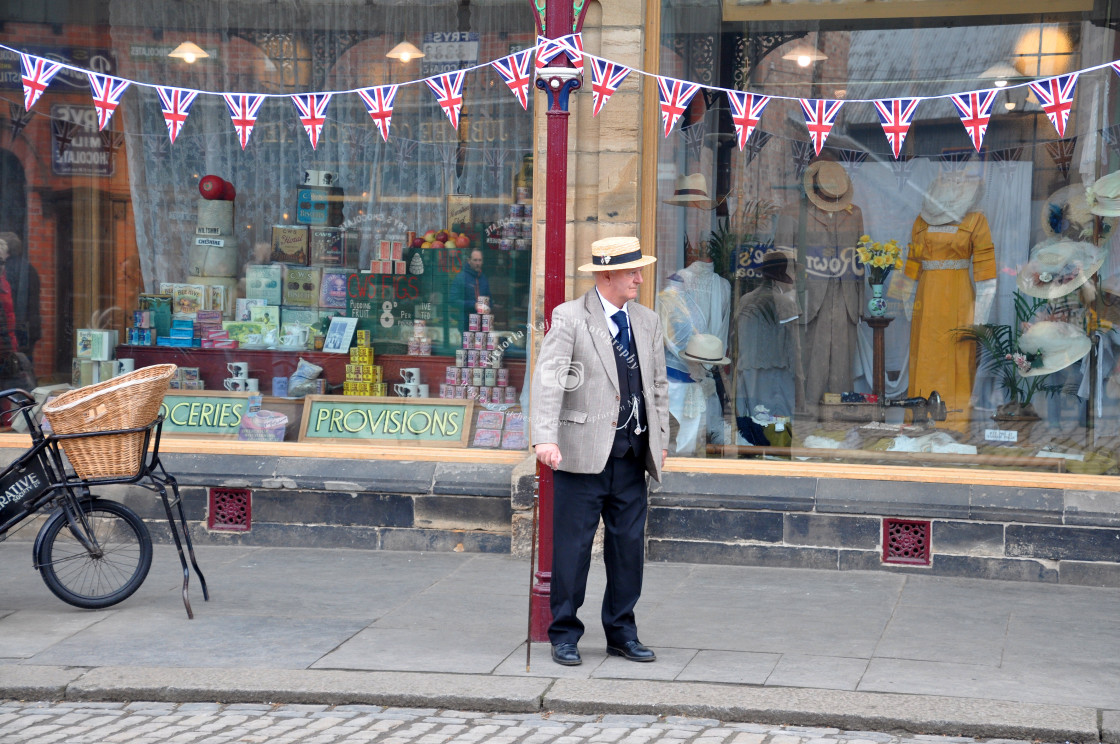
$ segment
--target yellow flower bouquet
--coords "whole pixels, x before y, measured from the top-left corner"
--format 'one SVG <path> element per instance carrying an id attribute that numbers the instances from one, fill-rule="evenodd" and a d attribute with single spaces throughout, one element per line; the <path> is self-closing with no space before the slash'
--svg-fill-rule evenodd
<path id="1" fill-rule="evenodd" d="M 870 284 L 883 284 L 891 271 L 902 267 L 901 250 L 897 241 L 893 239 L 885 242 L 872 242 L 870 235 L 862 235 L 856 246 L 858 260 L 866 269 Z"/>

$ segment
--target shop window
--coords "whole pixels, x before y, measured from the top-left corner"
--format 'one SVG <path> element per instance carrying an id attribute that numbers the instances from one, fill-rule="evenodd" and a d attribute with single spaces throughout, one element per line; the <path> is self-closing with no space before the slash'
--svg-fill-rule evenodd
<path id="1" fill-rule="evenodd" d="M 1120 321 L 1120 266 L 1114 259 L 1118 210 L 1087 195 L 1088 186 L 1111 195 L 1108 175 L 1120 169 L 1112 59 L 1116 32 L 1092 13 L 959 18 L 896 17 L 899 3 L 881 3 L 877 11 L 831 8 L 825 20 L 805 20 L 799 3 L 738 6 L 731 9 L 666 1 L 662 5 L 659 74 L 705 86 L 646 163 L 657 165 L 657 308 L 667 328 L 672 455 L 776 458 L 926 466 L 1003 467 L 1051 472 L 1120 473 L 1115 323 Z M 688 346 L 717 343 L 730 363 L 700 366 Z"/>
<path id="2" fill-rule="evenodd" d="M 140 0 L 118 0 L 107 18 L 76 14 L 47 26 L 32 19 L 6 18 L 8 41 L 35 58 L 56 59 L 130 84 L 112 113 L 95 114 L 87 75 L 64 69 L 27 113 L 22 110 L 19 58 L 4 60 L 6 96 L 12 101 L 11 145 L 0 162 L 0 231 L 25 237 L 29 259 L 41 280 L 42 337 L 30 357 L 39 384 L 88 384 L 141 365 L 170 361 L 180 366 L 168 401 L 165 433 L 249 439 L 300 438 L 305 395 L 321 395 L 357 411 L 360 402 L 381 407 L 360 414 L 380 435 L 364 437 L 356 413 L 342 426 L 335 410 L 330 438 L 519 449 L 527 446 L 518 415 L 523 386 L 531 273 L 533 88 L 523 106 L 488 63 L 534 46 L 532 8 L 521 1 L 473 7 L 455 0 L 422 5 L 341 1 L 325 12 L 296 3 L 273 3 L 267 13 L 236 3 L 219 12 L 199 1 L 179 4 L 167 28 L 135 22 L 148 11 Z M 424 80 L 462 71 L 461 108 L 447 112 Z M 275 416 L 246 428 L 248 396 L 254 392 Z M 403 424 L 387 438 L 381 412 Z M 389 54 L 406 40 L 418 54 Z M 172 98 L 171 87 L 200 94 Z"/>

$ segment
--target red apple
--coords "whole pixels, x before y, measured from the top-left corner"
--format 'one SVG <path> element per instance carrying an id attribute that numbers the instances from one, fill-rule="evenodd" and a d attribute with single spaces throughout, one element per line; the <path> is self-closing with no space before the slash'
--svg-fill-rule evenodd
<path id="1" fill-rule="evenodd" d="M 221 198 L 226 201 L 234 201 L 236 196 L 236 190 L 232 183 L 223 180 L 223 188 Z"/>
<path id="2" fill-rule="evenodd" d="M 456 247 L 461 248 L 467 248 L 471 243 L 470 239 L 467 235 L 463 234 L 459 234 L 455 239 L 455 243 Z"/>
<path id="3" fill-rule="evenodd" d="M 422 237 L 417 237 L 412 240 L 411 247 L 414 248 L 420 248 L 423 246 L 424 240 Z"/>
<path id="4" fill-rule="evenodd" d="M 204 199 L 212 200 L 221 199 L 224 189 L 225 181 L 216 175 L 205 175 L 199 182 L 199 190 Z"/>
<path id="5" fill-rule="evenodd" d="M 445 247 L 444 241 L 436 240 L 431 242 L 431 248 L 437 249 L 441 249 Z"/>
<path id="6" fill-rule="evenodd" d="M 432 230 L 427 230 L 423 235 L 423 240 L 426 242 L 431 242 L 435 240 L 437 235 L 436 231 Z"/>
<path id="7" fill-rule="evenodd" d="M 435 240 L 437 241 L 444 242 L 448 240 L 448 234 L 446 230 L 441 230 L 435 234 Z"/>

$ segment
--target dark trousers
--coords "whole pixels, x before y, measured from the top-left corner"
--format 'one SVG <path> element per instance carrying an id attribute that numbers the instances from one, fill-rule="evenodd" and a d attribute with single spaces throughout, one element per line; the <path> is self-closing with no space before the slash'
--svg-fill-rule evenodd
<path id="1" fill-rule="evenodd" d="M 554 475 L 553 553 L 550 602 L 553 619 L 548 631 L 551 643 L 578 643 L 585 627 L 576 613 L 583 604 L 595 533 L 601 515 L 605 526 L 604 553 L 607 581 L 602 606 L 602 621 L 608 645 L 620 645 L 637 638 L 634 608 L 641 594 L 644 554 L 644 533 L 647 505 L 644 459 L 631 452 L 624 457 L 610 457 L 605 468 L 600 474 L 581 474 L 556 471 Z"/>

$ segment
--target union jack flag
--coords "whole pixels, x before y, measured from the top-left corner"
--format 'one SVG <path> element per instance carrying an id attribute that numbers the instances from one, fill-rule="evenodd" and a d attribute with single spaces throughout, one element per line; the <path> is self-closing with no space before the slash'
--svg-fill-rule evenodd
<path id="1" fill-rule="evenodd" d="M 443 74 L 432 78 L 426 78 L 424 81 L 436 96 L 439 104 L 446 114 L 454 128 L 458 129 L 460 111 L 463 103 L 462 91 L 463 87 L 465 72 L 460 70 Z"/>
<path id="2" fill-rule="evenodd" d="M 90 81 L 93 99 L 99 123 L 99 130 L 105 129 L 120 102 L 122 95 L 129 86 L 130 81 L 92 73 L 87 73 Z"/>
<path id="3" fill-rule="evenodd" d="M 661 116 L 663 123 L 663 135 L 667 138 L 679 119 L 687 109 L 690 102 L 701 86 L 697 84 L 666 77 L 656 76 L 658 82 L 659 90 L 659 101 Z"/>
<path id="4" fill-rule="evenodd" d="M 954 94 L 950 98 L 958 110 L 963 124 L 967 131 L 976 151 L 980 152 L 991 114 L 992 108 L 997 90 L 974 91 L 966 94 Z"/>
<path id="5" fill-rule="evenodd" d="M 162 110 L 168 128 L 170 140 L 174 143 L 189 113 L 191 107 L 199 92 L 191 90 L 157 86 L 157 92 L 159 96 Z"/>
<path id="6" fill-rule="evenodd" d="M 45 90 L 54 76 L 62 69 L 62 64 L 49 61 L 45 59 L 21 53 L 20 56 L 25 103 L 24 108 L 29 111 Z"/>
<path id="7" fill-rule="evenodd" d="M 1046 144 L 1047 149 L 1053 161 L 1068 182 L 1070 169 L 1076 145 L 1077 137 L 1075 136 L 1070 138 L 1057 140 Z"/>
<path id="8" fill-rule="evenodd" d="M 618 90 L 621 84 L 631 71 L 631 68 L 596 57 L 591 58 L 593 109 L 593 116 L 597 116 L 611 95 Z"/>
<path id="9" fill-rule="evenodd" d="M 1029 86 L 1039 100 L 1043 110 L 1056 129 L 1059 137 L 1064 137 L 1065 129 L 1071 109 L 1077 81 L 1079 73 L 1076 72 L 1039 81 L 1031 82 Z"/>
<path id="10" fill-rule="evenodd" d="M 795 169 L 796 177 L 799 181 L 803 176 L 813 156 L 812 149 L 812 143 L 808 141 L 795 140 L 791 140 L 791 148 L 795 164 Z"/>
<path id="11" fill-rule="evenodd" d="M 389 86 L 377 86 L 357 91 L 359 95 L 365 103 L 369 114 L 384 140 L 388 140 L 394 101 L 400 86 L 394 85 Z"/>
<path id="12" fill-rule="evenodd" d="M 737 133 L 738 145 L 741 152 L 757 126 L 764 109 L 770 100 L 770 96 L 727 90 L 727 95 L 731 109 L 733 122 Z"/>
<path id="13" fill-rule="evenodd" d="M 531 82 L 530 63 L 530 54 L 532 50 L 526 50 L 495 60 L 491 64 L 516 97 L 526 111 L 527 109 L 529 83 Z"/>
<path id="14" fill-rule="evenodd" d="M 332 96 L 332 93 L 312 93 L 291 96 L 298 111 L 300 120 L 309 137 L 313 149 L 317 149 L 318 138 L 326 121 L 326 111 Z"/>
<path id="15" fill-rule="evenodd" d="M 261 106 L 266 96 L 259 95 L 229 94 L 225 93 L 223 97 L 230 111 L 232 122 L 238 135 L 242 150 L 246 148 Z"/>
<path id="16" fill-rule="evenodd" d="M 890 99 L 873 101 L 883 128 L 892 150 L 895 159 L 898 159 L 918 104 L 922 99 L 912 98 L 914 99 Z"/>
<path id="17" fill-rule="evenodd" d="M 546 67 L 560 54 L 565 54 L 576 69 L 583 69 L 583 47 L 581 34 L 577 33 L 553 39 L 537 36 L 537 49 L 535 66 L 539 69 Z"/>
<path id="18" fill-rule="evenodd" d="M 842 100 L 810 99 L 799 99 L 804 115 L 805 120 L 816 154 L 819 155 L 830 131 L 834 125 L 837 114 L 843 104 Z"/>

